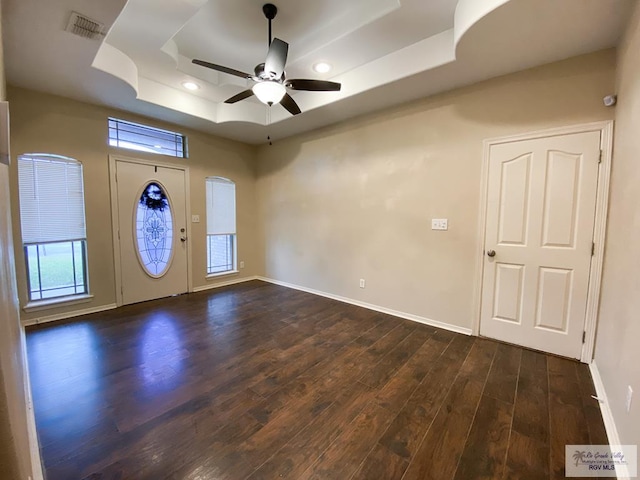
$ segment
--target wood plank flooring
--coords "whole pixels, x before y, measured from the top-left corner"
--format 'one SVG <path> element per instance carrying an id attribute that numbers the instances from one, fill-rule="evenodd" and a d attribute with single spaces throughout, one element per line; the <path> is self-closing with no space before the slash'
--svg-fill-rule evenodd
<path id="1" fill-rule="evenodd" d="M 99 479 L 337 479 L 341 480 L 488 479 L 564 479 L 564 445 L 608 443 L 587 366 L 579 363 L 483 339 L 464 336 L 271 284 L 255 281 L 213 291 L 142 303 L 61 323 L 28 328 L 27 340 L 35 413 L 42 455 L 48 480 Z"/>

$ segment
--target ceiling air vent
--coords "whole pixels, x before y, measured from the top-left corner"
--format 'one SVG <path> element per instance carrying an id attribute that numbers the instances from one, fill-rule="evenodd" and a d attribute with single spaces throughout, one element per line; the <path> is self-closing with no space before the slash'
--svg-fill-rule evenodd
<path id="1" fill-rule="evenodd" d="M 72 12 L 66 28 L 65 30 L 73 34 L 80 36 L 84 38 L 93 39 L 103 36 L 103 31 L 104 25 L 83 15 L 76 12 Z"/>

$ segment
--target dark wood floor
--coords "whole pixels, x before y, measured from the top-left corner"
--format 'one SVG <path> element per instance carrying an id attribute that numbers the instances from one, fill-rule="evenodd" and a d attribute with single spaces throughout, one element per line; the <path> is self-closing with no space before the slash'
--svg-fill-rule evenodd
<path id="1" fill-rule="evenodd" d="M 564 444 L 606 444 L 606 436 L 588 368 L 578 363 L 486 340 L 460 335 L 293 290 L 256 281 L 212 291 L 150 302 L 83 317 L 69 323 L 29 328 L 27 337 L 31 379 L 39 438 L 48 479 L 306 479 L 373 480 L 454 479 L 564 479 Z"/>

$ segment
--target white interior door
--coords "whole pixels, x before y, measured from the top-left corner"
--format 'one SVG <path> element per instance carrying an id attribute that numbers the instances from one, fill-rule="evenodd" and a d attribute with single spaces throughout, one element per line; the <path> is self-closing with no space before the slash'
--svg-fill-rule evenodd
<path id="1" fill-rule="evenodd" d="M 588 132 L 494 145 L 490 151 L 485 246 L 480 335 L 572 358 L 580 358 L 582 348 L 593 239 L 600 150 L 600 132 Z"/>
<path id="2" fill-rule="evenodd" d="M 116 160 L 117 201 L 122 303 L 129 304 L 188 292 L 185 171 L 180 169 Z"/>

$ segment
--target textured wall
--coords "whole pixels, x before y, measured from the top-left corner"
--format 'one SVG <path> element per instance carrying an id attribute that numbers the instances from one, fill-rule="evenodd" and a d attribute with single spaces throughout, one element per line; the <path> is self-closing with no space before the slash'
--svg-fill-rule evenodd
<path id="1" fill-rule="evenodd" d="M 265 253 L 265 273 L 267 277 L 469 329 L 474 318 L 474 290 L 476 274 L 481 165 L 484 139 L 488 138 L 613 118 L 613 111 L 602 106 L 602 97 L 614 89 L 615 51 L 607 50 L 498 78 L 468 87 L 262 147 L 259 151 L 258 202 Z M 430 218 L 449 218 L 448 232 L 431 230 Z M 366 289 L 359 289 L 358 279 L 366 278 Z"/>
<path id="2" fill-rule="evenodd" d="M 193 266 L 191 274 L 195 288 L 222 281 L 256 275 L 260 266 L 256 235 L 255 184 L 255 148 L 201 133 L 93 105 L 23 89 L 9 87 L 8 94 L 12 107 L 11 136 L 13 157 L 28 152 L 51 153 L 70 157 L 83 162 L 87 232 L 89 282 L 93 300 L 89 303 L 22 314 L 25 320 L 69 311 L 98 307 L 115 303 L 115 279 L 109 179 L 109 154 L 170 163 L 183 164 L 189 167 L 191 213 L 200 215 L 201 223 L 191 225 L 191 243 Z M 205 180 L 206 176 L 222 176 L 235 181 L 237 198 L 238 260 L 244 261 L 246 268 L 236 275 L 206 280 L 206 249 Z M 182 159 L 121 149 L 110 148 L 107 144 L 107 120 L 109 116 L 130 120 L 184 133 L 188 136 L 189 159 Z M 17 193 L 17 167 L 11 171 L 15 245 L 20 245 L 19 203 Z M 20 250 L 16 249 L 16 265 L 21 306 L 27 302 L 24 257 Z"/>
<path id="3" fill-rule="evenodd" d="M 32 475 L 29 444 L 25 392 L 25 376 L 22 352 L 22 330 L 19 323 L 12 238 L 9 190 L 9 168 L 0 162 L 0 478 L 7 479 L 26 480 L 28 476 Z M 2 23 L 0 14 L 0 101 L 4 101 L 6 97 L 1 27 Z M 7 128 L 3 123 L 0 128 Z"/>
<path id="4" fill-rule="evenodd" d="M 619 48 L 617 78 L 618 104 L 616 108 L 614 145 L 608 225 L 602 286 L 599 322 L 595 356 L 622 443 L 640 445 L 640 350 L 638 346 L 640 335 L 640 161 L 640 5 L 637 4 L 624 39 Z M 631 410 L 628 414 L 625 405 L 628 385 L 634 389 L 634 397 Z"/>

